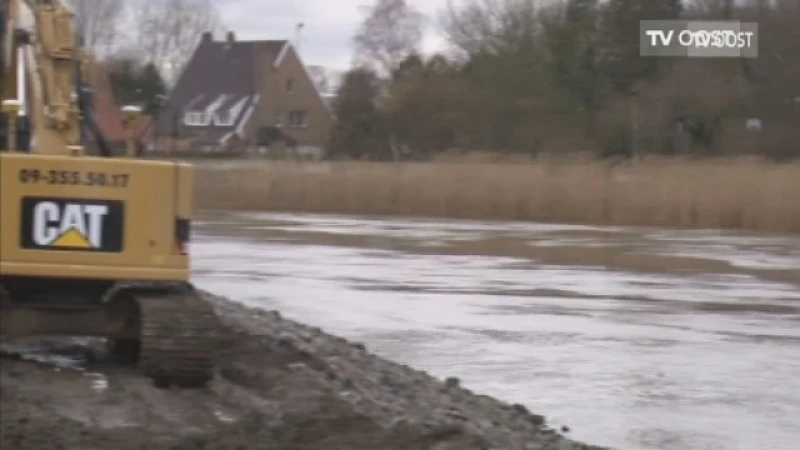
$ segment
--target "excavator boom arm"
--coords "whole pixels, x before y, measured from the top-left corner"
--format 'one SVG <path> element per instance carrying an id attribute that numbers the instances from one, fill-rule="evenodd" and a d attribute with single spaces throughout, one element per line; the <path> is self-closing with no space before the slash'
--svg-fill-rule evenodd
<path id="1" fill-rule="evenodd" d="M 80 105 L 81 93 L 77 82 L 90 63 L 89 55 L 78 48 L 74 25 L 74 13 L 62 0 L 2 0 L 4 4 L 4 15 L 2 91 L 4 99 L 16 99 L 15 103 L 7 101 L 5 111 L 13 114 L 13 109 L 18 109 L 18 116 L 26 118 L 31 127 L 31 140 L 35 146 L 35 154 L 72 155 L 82 152 L 81 139 L 82 111 Z"/>

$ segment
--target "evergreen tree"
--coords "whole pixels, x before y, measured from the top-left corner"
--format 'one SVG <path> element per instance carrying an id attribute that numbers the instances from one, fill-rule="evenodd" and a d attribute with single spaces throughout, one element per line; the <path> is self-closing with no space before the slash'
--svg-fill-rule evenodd
<path id="1" fill-rule="evenodd" d="M 166 84 L 158 70 L 153 63 L 148 63 L 141 72 L 138 78 L 138 82 L 140 91 L 140 99 L 143 105 L 142 106 L 146 114 L 155 114 L 160 106 L 160 102 L 159 97 L 166 94 L 167 89 Z"/>
<path id="2" fill-rule="evenodd" d="M 377 103 L 380 91 L 380 80 L 374 71 L 363 68 L 356 68 L 351 70 L 345 75 L 333 106 L 334 112 L 337 120 L 332 132 L 330 149 L 332 157 L 340 157 L 358 159 L 368 158 L 375 159 L 391 159 L 391 154 L 388 145 L 388 137 L 385 118 L 377 108 Z"/>
<path id="3" fill-rule="evenodd" d="M 682 11 L 682 5 L 680 0 L 609 0 L 604 8 L 603 21 L 603 40 L 604 66 L 608 75 L 614 82 L 616 90 L 623 93 L 629 91 L 636 82 L 642 80 L 654 81 L 659 75 L 667 59 L 648 58 L 640 56 L 640 45 L 639 41 L 640 27 L 640 20 L 671 20 L 678 19 Z"/>
<path id="4" fill-rule="evenodd" d="M 167 92 L 166 84 L 156 66 L 152 62 L 142 66 L 132 59 L 123 59 L 108 64 L 109 77 L 115 97 L 119 105 L 135 105 L 141 107 L 146 114 L 155 114 L 159 108 L 160 102 L 159 97 Z"/>
<path id="5" fill-rule="evenodd" d="M 553 84 L 566 92 L 570 100 L 571 106 L 575 106 L 592 115 L 602 107 L 605 100 L 607 80 L 599 67 L 598 41 L 600 30 L 597 18 L 600 7 L 597 0 L 569 0 L 560 15 L 543 20 L 545 38 Z"/>

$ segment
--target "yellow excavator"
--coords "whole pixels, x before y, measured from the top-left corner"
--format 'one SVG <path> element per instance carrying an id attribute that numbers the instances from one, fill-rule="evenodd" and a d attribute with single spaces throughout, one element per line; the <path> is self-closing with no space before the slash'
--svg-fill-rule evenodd
<path id="1" fill-rule="evenodd" d="M 213 309 L 191 285 L 188 248 L 193 198 L 193 167 L 184 163 L 137 158 L 131 130 L 126 152 L 115 152 L 107 146 L 93 113 L 84 81 L 93 58 L 81 48 L 75 33 L 75 15 L 61 0 L 2 0 L 0 15 L 2 114 L 0 126 L 0 332 L 4 339 L 31 336 L 81 336 L 105 338 L 114 355 L 136 367 L 157 386 L 202 387 L 212 380 L 215 368 L 218 319 Z M 130 124 L 140 111 L 135 107 L 125 107 L 122 114 Z"/>

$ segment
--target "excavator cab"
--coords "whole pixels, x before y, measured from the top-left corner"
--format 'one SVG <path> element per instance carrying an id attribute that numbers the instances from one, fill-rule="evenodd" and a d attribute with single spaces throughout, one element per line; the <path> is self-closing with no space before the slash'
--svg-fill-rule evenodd
<path id="1" fill-rule="evenodd" d="M 194 175 L 193 166 L 180 162 L 137 158 L 131 126 L 126 151 L 113 154 L 94 118 L 83 77 L 93 60 L 76 46 L 72 12 L 59 0 L 2 0 L 2 61 L 0 79 L 2 98 L 2 121 L 0 125 L 0 311 L 0 332 L 4 338 L 39 335 L 90 336 L 106 338 L 114 354 L 133 364 L 158 385 L 203 386 L 212 379 L 215 364 L 217 320 L 213 309 L 191 285 L 189 247 Z M 140 112 L 135 106 L 122 110 L 129 126 Z M 87 154 L 86 144 L 89 135 L 98 146 L 99 154 Z"/>

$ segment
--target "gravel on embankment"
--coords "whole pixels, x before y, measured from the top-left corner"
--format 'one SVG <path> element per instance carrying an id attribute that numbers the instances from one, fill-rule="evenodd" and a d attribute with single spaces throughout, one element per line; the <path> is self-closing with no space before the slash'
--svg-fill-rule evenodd
<path id="1" fill-rule="evenodd" d="M 544 416 L 530 412 L 522 405 L 505 403 L 489 396 L 477 394 L 461 386 L 456 378 L 438 379 L 422 371 L 390 361 L 369 352 L 363 344 L 346 340 L 286 318 L 276 311 L 249 308 L 221 297 L 204 292 L 204 296 L 212 303 L 229 335 L 220 370 L 222 378 L 253 388 L 262 382 L 283 384 L 282 390 L 291 390 L 294 383 L 308 390 L 319 389 L 333 393 L 356 413 L 370 418 L 386 430 L 404 430 L 422 436 L 443 436 L 436 444 L 396 448 L 450 450 L 490 449 L 495 450 L 599 450 L 603 448 L 576 442 L 548 427 Z M 273 361 L 282 360 L 288 363 L 289 376 L 266 378 L 263 365 L 258 363 L 259 355 L 269 354 Z M 239 354 L 238 358 L 225 361 L 224 356 L 228 352 Z M 253 365 L 240 355 L 250 352 Z M 353 444 L 350 448 L 368 448 Z M 241 347 L 246 340 L 247 351 Z"/>
<path id="2" fill-rule="evenodd" d="M 100 339 L 51 338 L 0 341 L 0 449 L 5 450 L 460 450 L 560 450 L 601 449 L 572 441 L 546 425 L 544 417 L 530 412 L 522 405 L 511 405 L 464 389 L 455 378 L 440 380 L 425 373 L 371 354 L 364 346 L 282 317 L 278 312 L 248 308 L 236 302 L 202 292 L 215 309 L 222 323 L 218 375 L 205 389 L 159 389 L 132 367 L 113 362 Z"/>

